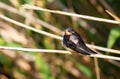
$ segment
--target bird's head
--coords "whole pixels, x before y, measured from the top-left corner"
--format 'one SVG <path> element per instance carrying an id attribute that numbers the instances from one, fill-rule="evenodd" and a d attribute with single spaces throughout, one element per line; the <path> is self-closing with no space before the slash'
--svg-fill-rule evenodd
<path id="1" fill-rule="evenodd" d="M 69 29 L 68 27 L 65 31 L 65 35 L 71 35 L 75 32 L 74 31 L 71 27 Z"/>

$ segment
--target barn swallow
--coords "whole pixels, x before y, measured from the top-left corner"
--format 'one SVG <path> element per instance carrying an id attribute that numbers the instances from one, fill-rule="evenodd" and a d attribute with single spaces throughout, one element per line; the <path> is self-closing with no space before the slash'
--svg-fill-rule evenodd
<path id="1" fill-rule="evenodd" d="M 65 33 L 63 37 L 63 46 L 67 49 L 69 49 L 76 52 L 80 54 L 86 55 L 97 54 L 96 52 L 87 47 L 80 35 L 71 28 L 67 28 L 65 31 Z"/>

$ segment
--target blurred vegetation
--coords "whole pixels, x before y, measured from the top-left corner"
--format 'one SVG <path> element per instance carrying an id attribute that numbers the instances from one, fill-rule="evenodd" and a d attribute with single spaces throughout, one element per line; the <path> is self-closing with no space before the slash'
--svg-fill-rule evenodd
<path id="1" fill-rule="evenodd" d="M 80 18 L 70 17 L 57 14 L 53 14 L 46 12 L 30 10 L 24 10 L 22 7 L 23 4 L 30 4 L 49 9 L 65 11 L 92 16 L 104 18 L 113 19 L 110 15 L 105 12 L 106 9 L 113 13 L 119 17 L 120 17 L 120 11 L 119 6 L 120 0 L 0 0 L 0 13 L 10 18 L 23 23 L 27 25 L 29 25 L 37 29 L 40 29 L 57 35 L 61 35 L 61 33 L 56 32 L 55 28 L 51 30 L 49 26 L 47 27 L 49 28 L 44 27 L 44 24 L 38 24 L 37 20 L 43 21 L 52 25 L 62 31 L 69 27 L 73 27 L 84 39 L 87 43 L 93 43 L 99 46 L 111 48 L 114 48 L 120 50 L 120 28 L 118 25 L 112 24 L 93 21 L 81 19 Z M 15 51 L 5 50 L 0 50 L 0 79 L 96 79 L 96 76 L 94 63 L 93 59 L 90 58 L 85 56 L 73 56 L 61 54 L 42 53 L 30 52 Z M 22 28 L 4 20 L 0 19 L 0 44 L 1 46 L 22 47 L 34 48 L 53 49 L 64 49 L 61 44 L 61 41 L 54 39 L 50 37 L 39 34 L 32 31 L 31 30 Z M 112 61 L 112 62 L 102 59 L 98 59 L 99 63 L 100 73 L 101 79 L 119 79 L 120 69 L 120 63 L 116 61 Z M 108 52 L 105 53 L 108 54 Z"/>

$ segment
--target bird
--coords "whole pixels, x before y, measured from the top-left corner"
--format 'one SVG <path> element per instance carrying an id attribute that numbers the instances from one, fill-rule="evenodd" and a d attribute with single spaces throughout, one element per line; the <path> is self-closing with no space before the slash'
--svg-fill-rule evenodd
<path id="1" fill-rule="evenodd" d="M 98 54 L 96 52 L 91 49 L 87 47 L 81 36 L 76 32 L 73 30 L 74 29 L 70 27 L 66 29 L 63 37 L 63 41 L 62 42 L 64 47 L 69 50 L 72 51 L 73 51 L 79 54 L 85 55 Z"/>

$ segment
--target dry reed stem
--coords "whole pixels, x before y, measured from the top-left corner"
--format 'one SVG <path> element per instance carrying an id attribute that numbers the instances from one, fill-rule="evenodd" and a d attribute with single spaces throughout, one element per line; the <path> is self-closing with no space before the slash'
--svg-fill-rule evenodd
<path id="1" fill-rule="evenodd" d="M 61 50 L 57 50 L 43 49 L 39 49 L 25 48 L 20 48 L 12 47 L 0 46 L 0 49 L 12 50 L 16 51 L 20 51 L 33 52 L 37 52 L 35 53 L 39 52 L 42 53 L 43 52 L 50 53 L 54 53 L 67 54 L 73 54 L 69 51 Z M 110 56 L 98 54 L 94 54 L 92 55 L 88 55 L 88 57 L 92 57 L 101 58 L 115 60 L 119 60 L 120 62 L 120 58 L 118 57 Z M 79 54 L 78 53 L 78 55 L 79 55 Z M 87 55 L 86 54 L 86 56 L 87 56 Z"/>
<path id="2" fill-rule="evenodd" d="M 118 50 L 107 48 L 102 47 L 94 45 L 86 44 L 89 48 L 91 48 L 103 51 L 111 53 L 120 54 L 120 50 Z"/>
<path id="3" fill-rule="evenodd" d="M 35 32 L 48 36 L 50 36 L 57 39 L 62 40 L 62 37 L 55 35 L 51 33 L 50 33 L 37 29 L 34 28 L 19 22 L 11 19 L 0 14 L 0 18 L 12 23 L 27 29 L 29 29 Z"/>
<path id="4" fill-rule="evenodd" d="M 95 70 L 97 79 L 100 79 L 100 74 L 99 67 L 98 60 L 95 56 L 94 58 L 95 66 Z"/>
<path id="5" fill-rule="evenodd" d="M 120 57 L 109 56 L 107 55 L 97 54 L 93 54 L 89 56 L 91 57 L 102 58 L 107 59 L 116 60 L 120 60 Z"/>
<path id="6" fill-rule="evenodd" d="M 24 7 L 22 8 L 30 9 L 39 10 L 53 13 L 65 15 L 70 16 L 77 17 L 90 20 L 102 22 L 111 23 L 116 24 L 120 24 L 120 22 L 118 21 L 106 19 L 100 18 L 89 16 L 77 14 L 73 13 L 63 12 L 64 11 L 51 10 L 38 7 L 31 5 L 26 4 L 22 6 Z"/>
<path id="7" fill-rule="evenodd" d="M 104 10 L 117 21 L 120 21 L 120 18 L 118 17 L 114 14 L 107 10 Z"/>
<path id="8" fill-rule="evenodd" d="M 51 53 L 49 52 L 54 53 L 60 53 L 63 54 L 61 53 L 66 54 L 71 54 L 71 52 L 63 50 L 57 50 L 45 49 L 39 49 L 27 48 L 22 48 L 12 47 L 0 46 L 0 50 L 1 49 L 13 50 L 20 51 L 33 52 L 42 52 Z"/>

